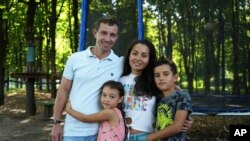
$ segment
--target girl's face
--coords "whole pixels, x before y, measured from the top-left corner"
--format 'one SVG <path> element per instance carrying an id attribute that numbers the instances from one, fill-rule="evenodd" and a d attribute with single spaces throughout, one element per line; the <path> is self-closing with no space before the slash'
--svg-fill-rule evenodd
<path id="1" fill-rule="evenodd" d="M 131 70 L 132 74 L 139 75 L 140 75 L 144 68 L 148 65 L 149 61 L 149 50 L 147 46 L 143 44 L 138 43 L 138 44 L 135 45 L 132 49 L 129 56 L 129 63 L 131 67 Z"/>
<path id="2" fill-rule="evenodd" d="M 103 108 L 108 109 L 112 108 L 116 108 L 117 107 L 119 103 L 121 103 L 123 99 L 123 97 L 120 97 L 119 92 L 117 89 L 109 87 L 110 86 L 105 86 L 102 90 L 101 98 L 101 102 L 103 106 Z"/>
<path id="3" fill-rule="evenodd" d="M 154 68 L 154 78 L 157 88 L 163 92 L 171 93 L 171 92 L 175 90 L 175 83 L 177 80 L 177 74 L 174 75 L 169 65 L 165 64 L 158 66 Z"/>

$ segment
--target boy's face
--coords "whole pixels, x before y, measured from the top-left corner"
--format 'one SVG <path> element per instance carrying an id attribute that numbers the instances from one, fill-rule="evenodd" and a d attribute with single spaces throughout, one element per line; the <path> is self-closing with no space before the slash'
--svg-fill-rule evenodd
<path id="1" fill-rule="evenodd" d="M 154 68 L 154 78 L 156 85 L 157 86 L 159 90 L 167 92 L 165 91 L 171 91 L 175 90 L 175 83 L 177 80 L 177 74 L 174 75 L 172 71 L 171 70 L 170 66 L 166 64 L 165 64 L 158 66 Z"/>
<path id="2" fill-rule="evenodd" d="M 118 90 L 114 88 L 110 88 L 109 86 L 105 86 L 102 91 L 101 97 L 101 101 L 103 108 L 108 109 L 112 108 L 116 108 L 117 107 L 119 103 L 121 103 L 123 99 L 124 98 L 119 95 L 119 91 Z"/>
<path id="3" fill-rule="evenodd" d="M 96 39 L 96 46 L 100 48 L 99 49 L 103 51 L 104 52 L 108 52 L 112 49 L 116 42 L 119 36 L 118 33 L 118 27 L 117 25 L 113 25 L 111 26 L 107 24 L 103 23 L 101 23 L 99 29 L 96 31 L 94 31 L 94 35 Z"/>

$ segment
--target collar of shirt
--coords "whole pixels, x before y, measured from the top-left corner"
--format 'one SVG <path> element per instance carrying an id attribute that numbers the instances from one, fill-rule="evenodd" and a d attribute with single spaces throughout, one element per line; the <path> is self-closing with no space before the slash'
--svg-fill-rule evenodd
<path id="1" fill-rule="evenodd" d="M 106 57 L 101 60 L 107 60 L 111 61 L 115 59 L 116 55 L 114 53 L 112 49 L 110 53 L 107 57 Z M 91 52 L 91 48 L 95 47 L 93 46 L 89 46 L 86 50 L 89 57 L 96 57 L 96 55 L 95 55 Z"/>

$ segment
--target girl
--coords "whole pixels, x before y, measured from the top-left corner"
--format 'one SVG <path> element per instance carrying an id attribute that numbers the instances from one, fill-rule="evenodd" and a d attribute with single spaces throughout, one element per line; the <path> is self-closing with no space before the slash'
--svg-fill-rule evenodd
<path id="1" fill-rule="evenodd" d="M 148 138 L 149 141 L 153 140 L 172 141 L 176 140 L 180 141 L 184 141 L 186 138 L 186 134 L 183 132 L 181 132 L 185 121 L 188 117 L 188 116 L 191 112 L 191 100 L 188 93 L 186 91 L 182 90 L 176 90 L 175 85 L 176 87 L 176 82 L 178 77 L 177 74 L 177 69 L 176 65 L 171 61 L 163 58 L 161 59 L 155 63 L 154 70 L 154 77 L 155 83 L 162 95 L 162 99 L 159 102 L 157 106 L 157 114 L 156 129 L 157 131 L 149 135 Z"/>
<path id="2" fill-rule="evenodd" d="M 72 109 L 70 102 L 69 101 L 66 107 L 66 110 L 70 115 L 79 120 L 83 122 L 101 122 L 100 124 L 97 141 L 123 141 L 125 137 L 125 123 L 123 117 L 122 103 L 124 94 L 124 90 L 122 84 L 118 82 L 112 80 L 110 81 L 106 81 L 101 88 L 101 103 L 104 109 L 97 113 L 89 115 L 86 115 L 82 113 L 76 111 Z"/>

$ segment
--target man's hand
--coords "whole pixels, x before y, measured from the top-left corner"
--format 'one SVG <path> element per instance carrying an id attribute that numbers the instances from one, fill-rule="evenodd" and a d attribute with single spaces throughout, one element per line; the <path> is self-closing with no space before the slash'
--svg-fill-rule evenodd
<path id="1" fill-rule="evenodd" d="M 191 116 L 189 116 L 188 119 L 186 119 L 184 123 L 182 128 L 182 132 L 186 132 L 190 129 L 191 129 L 193 122 L 193 120 Z"/>
<path id="2" fill-rule="evenodd" d="M 52 141 L 62 141 L 63 133 L 63 132 L 62 128 L 60 124 L 54 124 L 52 128 L 51 135 L 51 137 Z"/>

